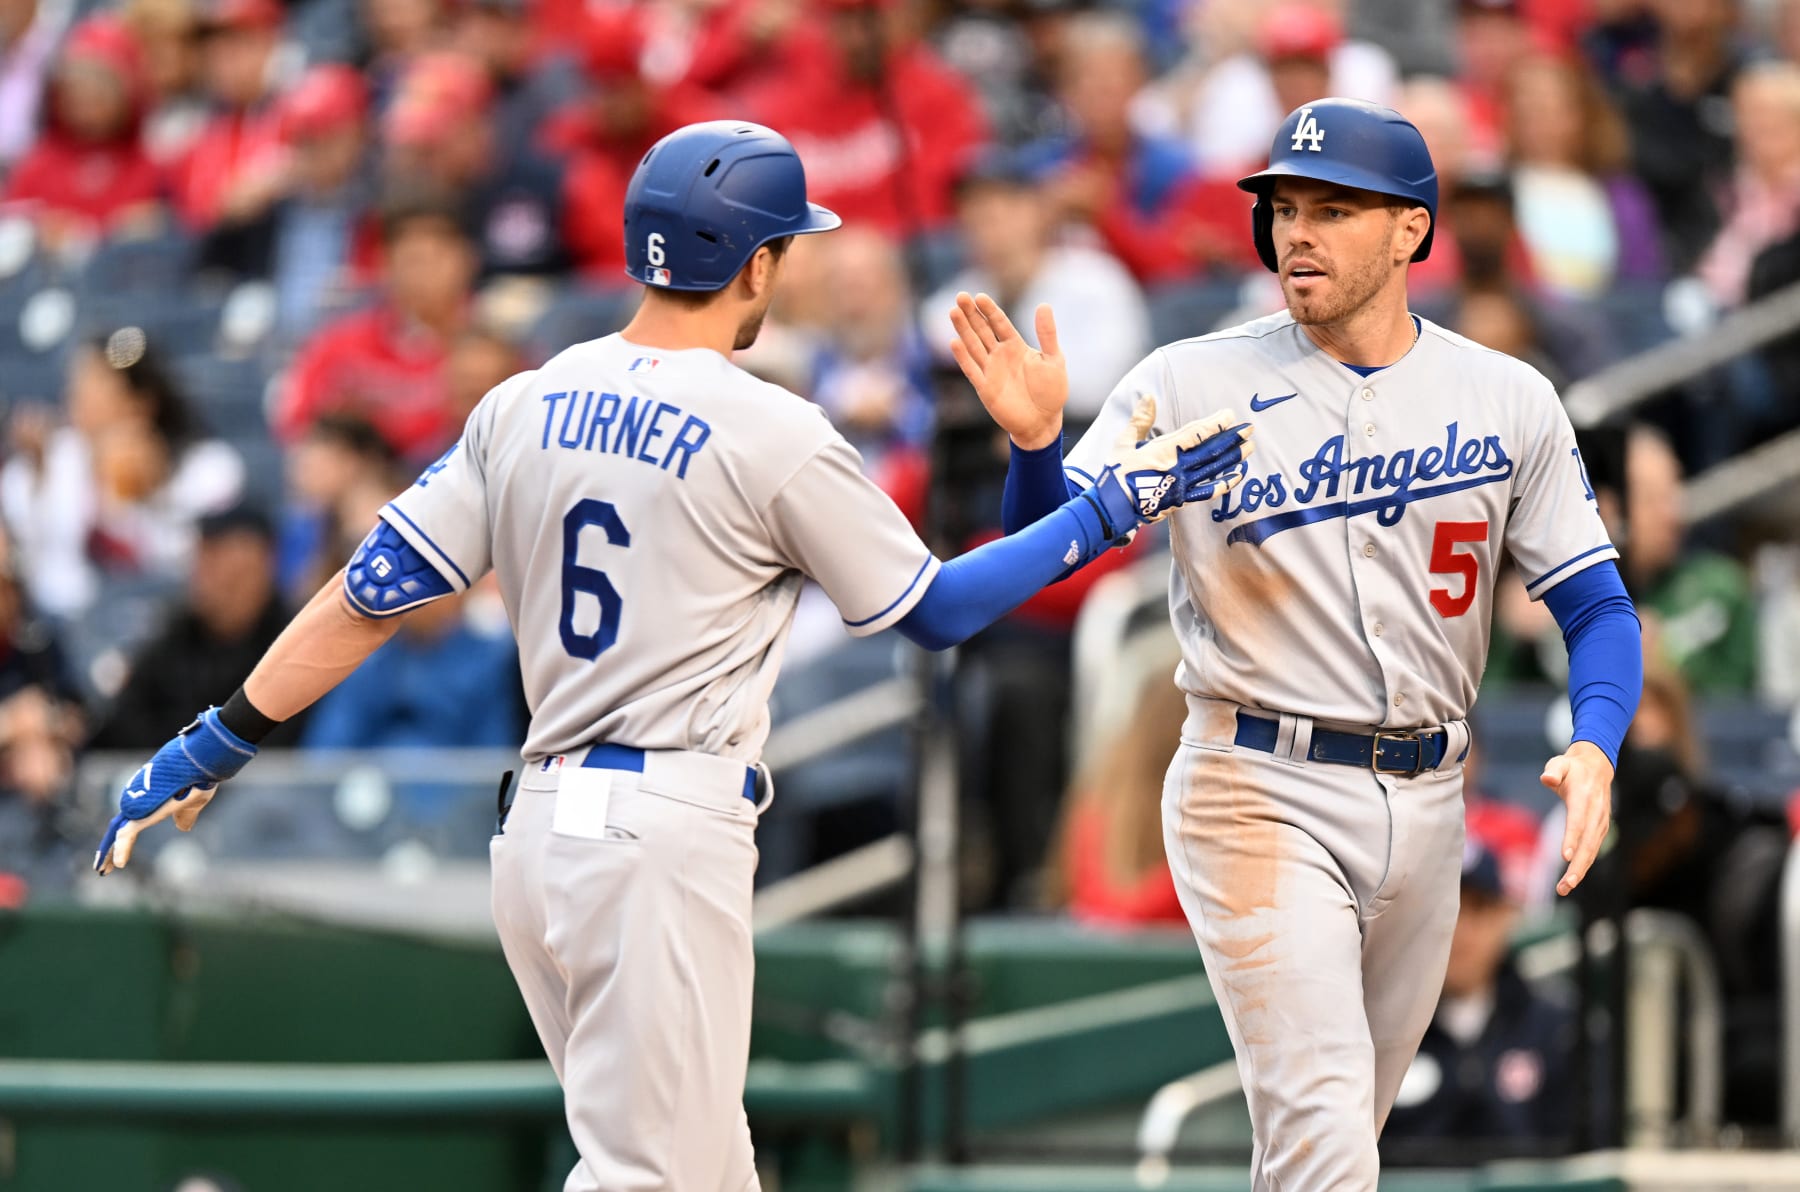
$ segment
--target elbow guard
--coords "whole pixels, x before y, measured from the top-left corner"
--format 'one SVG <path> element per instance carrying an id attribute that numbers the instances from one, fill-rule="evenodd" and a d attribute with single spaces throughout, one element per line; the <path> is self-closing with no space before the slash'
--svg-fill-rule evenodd
<path id="1" fill-rule="evenodd" d="M 345 569 L 345 593 L 352 606 L 362 614 L 374 618 L 394 616 L 455 592 L 455 586 L 440 574 L 424 555 L 407 541 L 386 520 L 380 520 L 360 545 Z"/>

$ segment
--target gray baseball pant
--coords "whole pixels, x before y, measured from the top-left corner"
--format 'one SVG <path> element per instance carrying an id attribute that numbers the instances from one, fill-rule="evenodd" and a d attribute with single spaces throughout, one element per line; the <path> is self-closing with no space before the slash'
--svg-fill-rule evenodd
<path id="1" fill-rule="evenodd" d="M 583 817 L 556 815 L 557 800 L 593 796 L 558 786 L 562 771 L 579 767 L 581 752 L 555 764 L 528 766 L 503 832 L 491 841 L 493 912 L 504 952 L 565 1095 L 565 1116 L 581 1159 L 564 1184 L 564 1192 L 754 1192 L 758 1184 L 742 1097 L 748 1060 L 753 979 L 751 912 L 757 807 L 743 796 L 744 765 L 691 753 L 648 753 L 643 774 L 611 770 L 603 830 L 570 835 Z"/>
<path id="2" fill-rule="evenodd" d="M 1412 777 L 1391 777 L 1348 766 L 1305 761 L 1313 725 L 1306 717 L 1282 716 L 1277 754 L 1234 745 L 1237 704 L 1191 696 L 1182 744 L 1167 774 L 1163 801 L 1165 842 L 1181 903 L 1192 927 L 1236 1054 L 1253 1124 L 1253 1192 L 1375 1192 L 1378 1174 L 1377 1137 L 1438 1002 L 1458 905 L 1463 832 L 1460 760 L 1467 726 L 1455 724 L 1442 768 Z"/>

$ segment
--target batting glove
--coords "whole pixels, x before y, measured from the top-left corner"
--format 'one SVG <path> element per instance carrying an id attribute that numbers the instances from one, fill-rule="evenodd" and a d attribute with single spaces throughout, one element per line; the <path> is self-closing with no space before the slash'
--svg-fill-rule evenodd
<path id="1" fill-rule="evenodd" d="M 1246 475 L 1245 461 L 1254 449 L 1248 423 L 1234 423 L 1235 414 L 1227 409 L 1190 422 L 1164 436 L 1147 437 L 1155 421 L 1156 399 L 1147 393 L 1139 397 L 1129 424 L 1121 430 L 1108 461 L 1094 484 L 1099 506 L 1111 537 L 1129 536 L 1140 525 L 1158 521 L 1183 504 L 1211 499 L 1235 487 Z"/>
<path id="2" fill-rule="evenodd" d="M 166 744 L 127 783 L 119 799 L 120 812 L 111 820 L 96 853 L 94 869 L 101 876 L 127 865 L 138 834 L 147 827 L 173 815 L 180 830 L 190 831 L 200 812 L 212 798 L 219 783 L 237 774 L 258 752 L 255 746 L 240 739 L 220 723 L 217 708 L 209 708 Z"/>

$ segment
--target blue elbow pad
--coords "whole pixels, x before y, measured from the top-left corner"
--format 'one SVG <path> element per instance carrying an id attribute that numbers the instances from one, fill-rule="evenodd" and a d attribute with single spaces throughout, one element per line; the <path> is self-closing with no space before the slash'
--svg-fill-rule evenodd
<path id="1" fill-rule="evenodd" d="M 455 586 L 439 573 L 426 557 L 385 520 L 379 521 L 360 545 L 345 569 L 345 593 L 353 607 L 368 617 L 383 618 L 399 614 L 455 592 Z"/>

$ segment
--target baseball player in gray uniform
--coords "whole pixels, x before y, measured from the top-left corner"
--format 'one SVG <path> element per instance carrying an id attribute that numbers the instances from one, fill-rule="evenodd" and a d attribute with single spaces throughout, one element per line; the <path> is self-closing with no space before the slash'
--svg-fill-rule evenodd
<path id="1" fill-rule="evenodd" d="M 1488 645 L 1493 582 L 1503 549 L 1558 621 L 1570 646 L 1574 744 L 1546 764 L 1541 780 L 1567 803 L 1562 894 L 1581 881 L 1608 830 L 1612 770 L 1642 682 L 1638 631 L 1565 414 L 1551 385 L 1528 365 L 1481 347 L 1407 312 L 1406 265 L 1429 252 L 1437 203 L 1436 176 L 1420 133 L 1393 110 L 1330 98 L 1292 112 L 1275 138 L 1268 169 L 1245 179 L 1259 255 L 1280 276 L 1287 312 L 1157 349 L 1122 380 L 1093 427 L 1064 461 L 1059 440 L 1064 377 L 1052 313 L 1035 312 L 1040 349 L 1030 349 L 991 299 L 958 295 L 953 353 L 1013 442 L 1004 520 L 1015 532 L 1086 484 L 1141 393 L 1172 423 L 1215 403 L 1248 403 L 1259 452 L 1250 476 L 1232 492 L 1173 516 L 1170 602 L 1189 713 L 1164 791 L 1165 840 L 1171 868 L 1235 1049 L 1254 1124 L 1253 1187 L 1270 1192 L 1375 1189 L 1378 1134 L 1436 1005 L 1457 910 L 1463 825 L 1460 764 Z"/>
<path id="2" fill-rule="evenodd" d="M 1224 410 L 1152 439 L 1153 402 L 1129 414 L 1096 480 L 1030 529 L 941 565 L 816 406 L 735 368 L 729 354 L 753 342 L 773 295 L 788 238 L 838 227 L 836 215 L 806 201 L 803 166 L 787 141 L 760 125 L 717 121 L 678 130 L 652 148 L 630 182 L 624 220 L 629 275 L 648 292 L 625 330 L 575 347 L 493 389 L 471 414 L 460 441 L 389 505 L 340 578 L 319 591 L 224 707 L 207 710 L 134 775 L 95 858 L 101 874 L 126 864 L 138 832 L 167 816 L 188 828 L 218 785 L 250 760 L 262 735 L 337 684 L 392 633 L 407 610 L 465 588 L 493 569 L 515 632 L 532 716 L 518 796 L 492 846 L 493 910 L 504 952 L 561 1083 L 580 1162 L 564 1186 L 571 1192 L 739 1192 L 757 1185 L 742 1098 L 751 1021 L 753 828 L 771 787 L 757 759 L 768 731 L 768 699 L 804 578 L 819 582 L 857 635 L 893 626 L 921 645 L 944 649 L 995 620 L 1036 590 L 1188 500 L 1206 500 L 1244 476 L 1247 431 Z"/>

